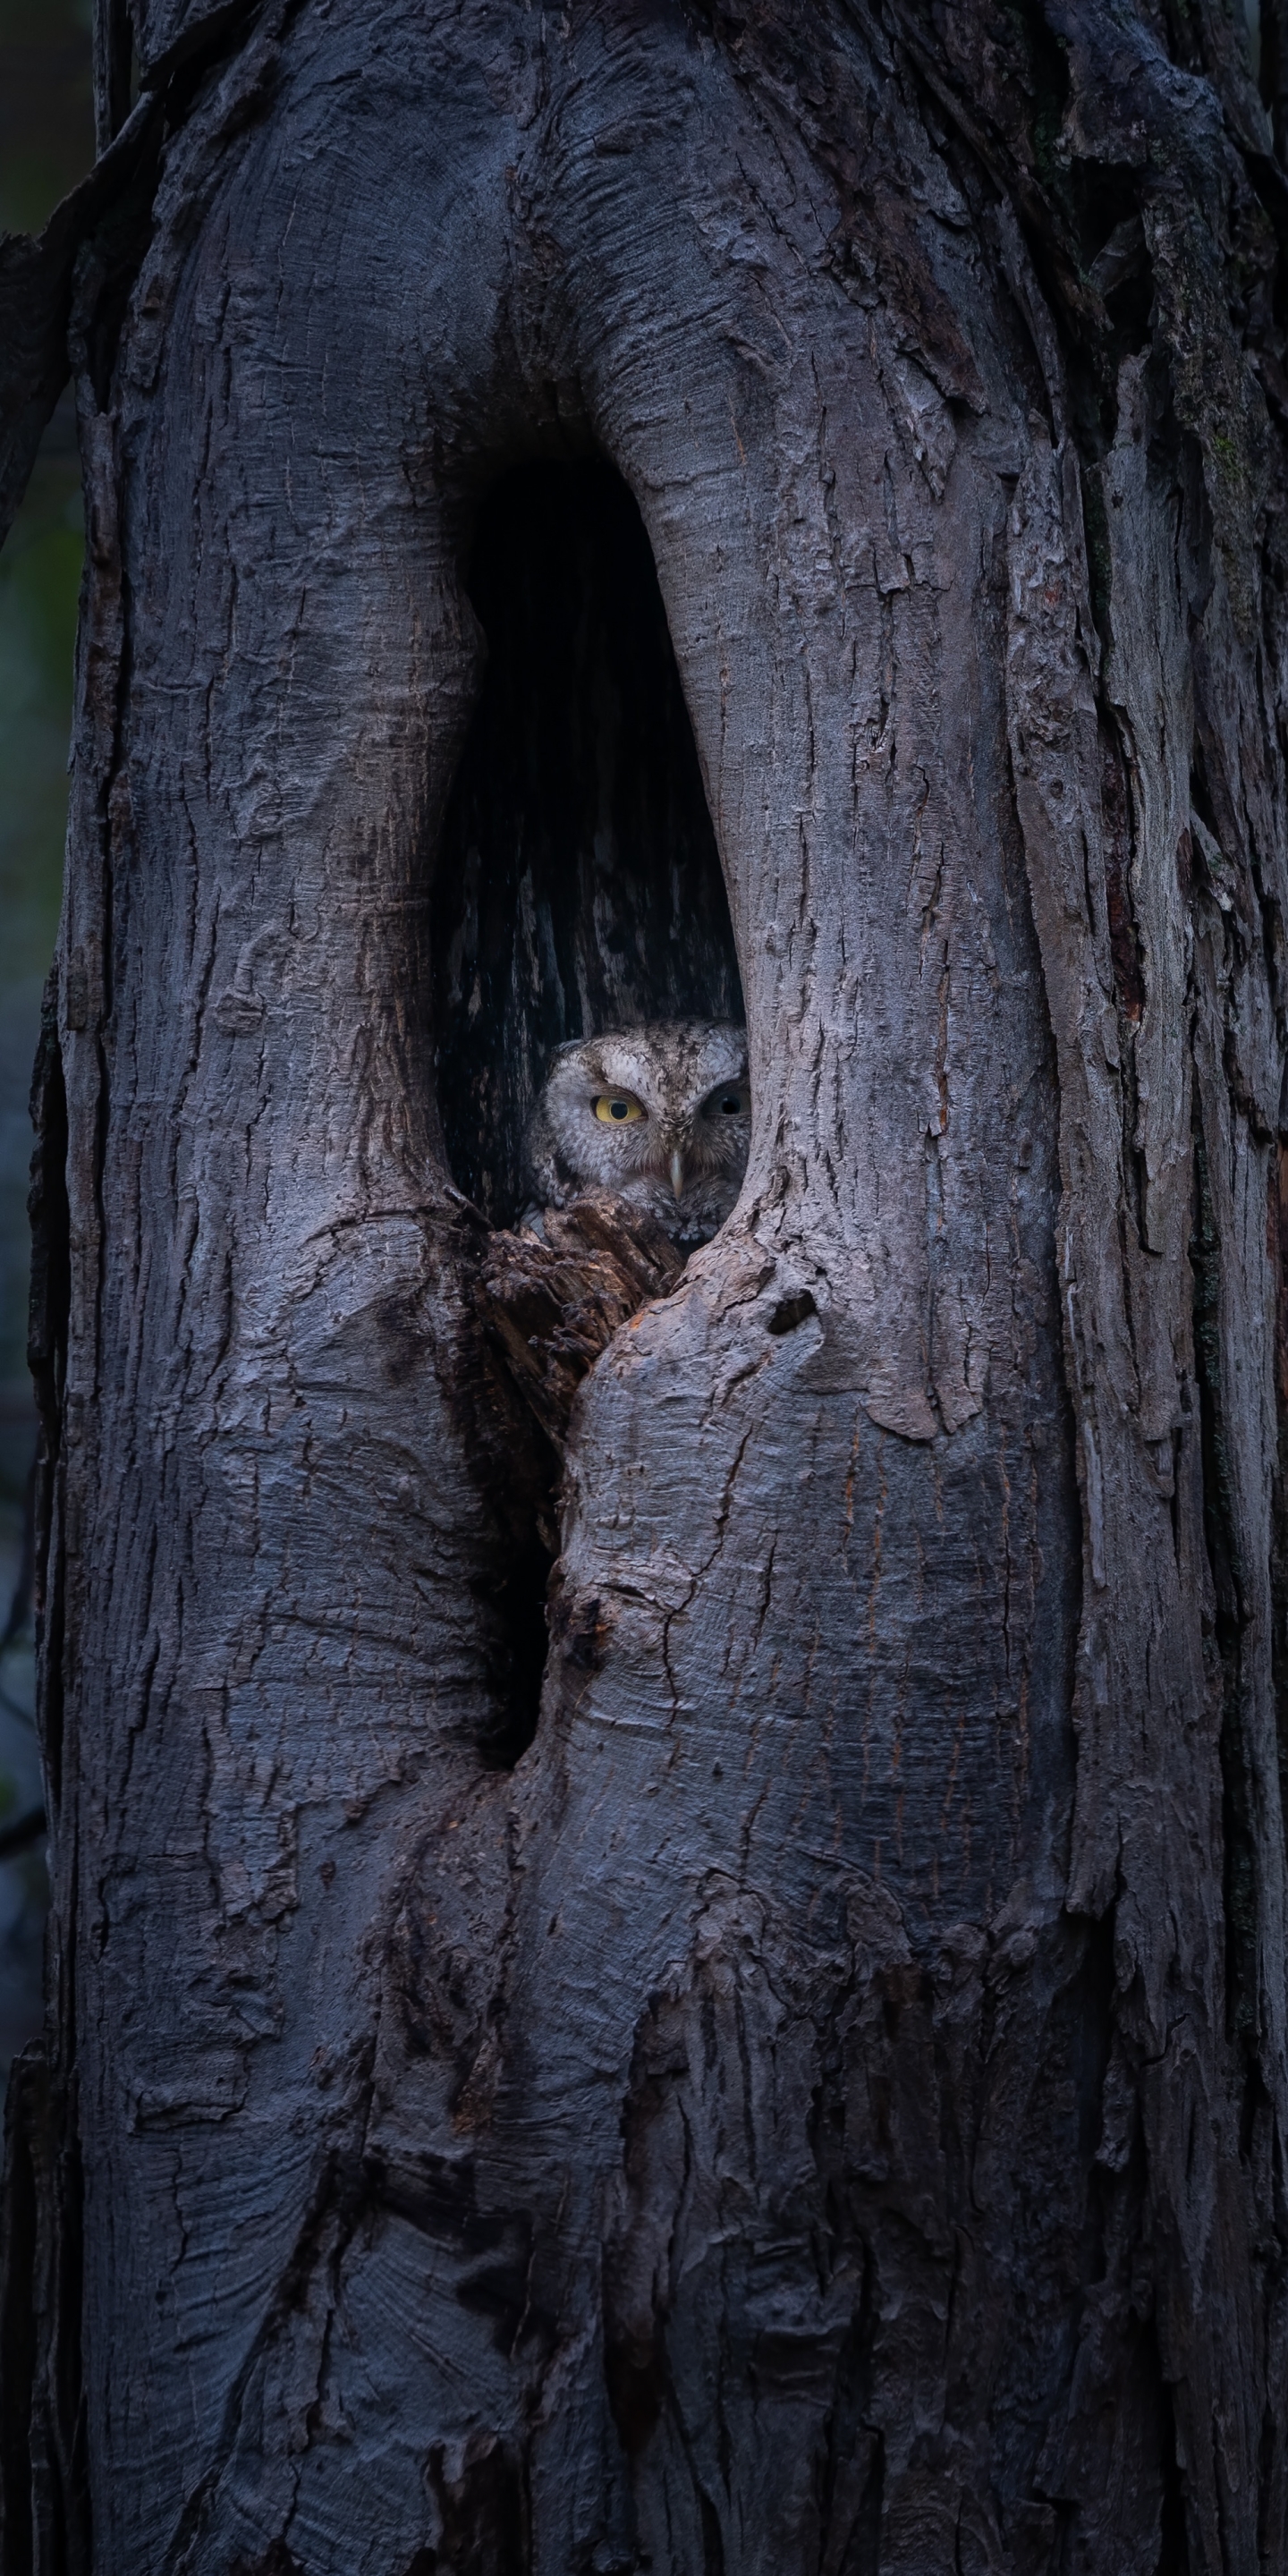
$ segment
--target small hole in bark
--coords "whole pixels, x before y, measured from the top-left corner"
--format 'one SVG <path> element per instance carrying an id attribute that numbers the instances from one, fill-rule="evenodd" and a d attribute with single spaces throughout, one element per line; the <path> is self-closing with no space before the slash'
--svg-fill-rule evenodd
<path id="1" fill-rule="evenodd" d="M 648 537 L 630 490 L 605 461 L 533 462 L 509 470 L 480 504 L 465 582 L 488 642 L 488 665 L 444 821 L 433 890 L 434 1019 L 439 1099 L 449 1159 L 459 1185 L 495 1226 L 512 1224 L 522 1208 L 522 1132 L 552 1049 L 562 1041 L 659 1018 L 694 1016 L 741 1020 L 743 1005 L 727 897 Z"/>
<path id="2" fill-rule="evenodd" d="M 767 1329 L 773 1335 L 782 1336 L 796 1329 L 817 1311 L 814 1299 L 809 1291 L 802 1291 L 779 1301 L 768 1318 Z"/>

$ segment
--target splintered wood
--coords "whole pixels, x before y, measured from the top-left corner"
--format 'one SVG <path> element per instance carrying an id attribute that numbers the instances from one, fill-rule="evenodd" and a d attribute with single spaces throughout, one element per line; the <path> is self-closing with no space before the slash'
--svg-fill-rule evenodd
<path id="1" fill-rule="evenodd" d="M 483 1259 L 478 1293 L 481 1321 L 540 1425 L 562 1453 L 576 1391 L 613 1334 L 649 1301 L 669 1293 L 684 1267 L 682 1258 L 655 1220 L 631 1211 L 608 1193 L 593 1192 L 543 1216 L 545 1240 L 529 1229 L 493 1234 Z"/>

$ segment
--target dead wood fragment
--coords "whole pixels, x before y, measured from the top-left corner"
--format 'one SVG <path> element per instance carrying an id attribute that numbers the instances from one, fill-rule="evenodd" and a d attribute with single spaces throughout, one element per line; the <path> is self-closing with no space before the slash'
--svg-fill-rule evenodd
<path id="1" fill-rule="evenodd" d="M 478 1289 L 480 1317 L 492 1343 L 504 1359 L 512 1379 L 544 1431 L 562 1452 L 576 1390 L 615 1332 L 650 1300 L 668 1294 L 684 1268 L 682 1258 L 655 1220 L 628 1209 L 608 1193 L 593 1192 L 543 1216 L 545 1239 L 528 1229 L 495 1232 L 484 1255 Z"/>

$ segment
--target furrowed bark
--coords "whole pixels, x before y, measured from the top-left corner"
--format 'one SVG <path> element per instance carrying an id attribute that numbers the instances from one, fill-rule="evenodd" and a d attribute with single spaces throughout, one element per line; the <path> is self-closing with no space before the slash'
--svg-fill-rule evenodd
<path id="1" fill-rule="evenodd" d="M 508 0 L 235 17 L 138 7 L 132 39 L 146 81 L 209 50 L 176 108 L 128 311 L 91 277 L 75 315 L 90 528 L 68 888 L 50 1033 L 44 1715 L 56 1935 L 47 2057 L 25 2071 L 13 2119 L 5 2546 L 33 2568 L 1014 2576 L 1276 2567 L 1286 2547 L 1283 1723 L 1283 418 L 1277 279 L 1286 202 L 1270 122 L 1217 10 L 575 7 L 556 23 Z M 560 1327 L 551 1280 L 486 1214 L 510 1218 L 518 1117 L 569 1013 L 726 1009 L 741 980 L 757 1128 L 739 1209 L 674 1284 L 587 1235 Z M 543 651 L 524 512 L 586 513 L 585 622 L 530 704 L 557 730 L 575 849 L 536 832 L 542 740 L 521 734 Z"/>

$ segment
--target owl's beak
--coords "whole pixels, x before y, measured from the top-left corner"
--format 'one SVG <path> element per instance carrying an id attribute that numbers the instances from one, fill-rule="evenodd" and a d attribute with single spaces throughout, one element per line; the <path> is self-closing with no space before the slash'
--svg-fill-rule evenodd
<path id="1" fill-rule="evenodd" d="M 671 1153 L 669 1163 L 669 1176 L 674 1197 L 678 1201 L 682 1198 L 685 1184 L 685 1176 L 683 1158 L 680 1150 L 676 1148 Z"/>

